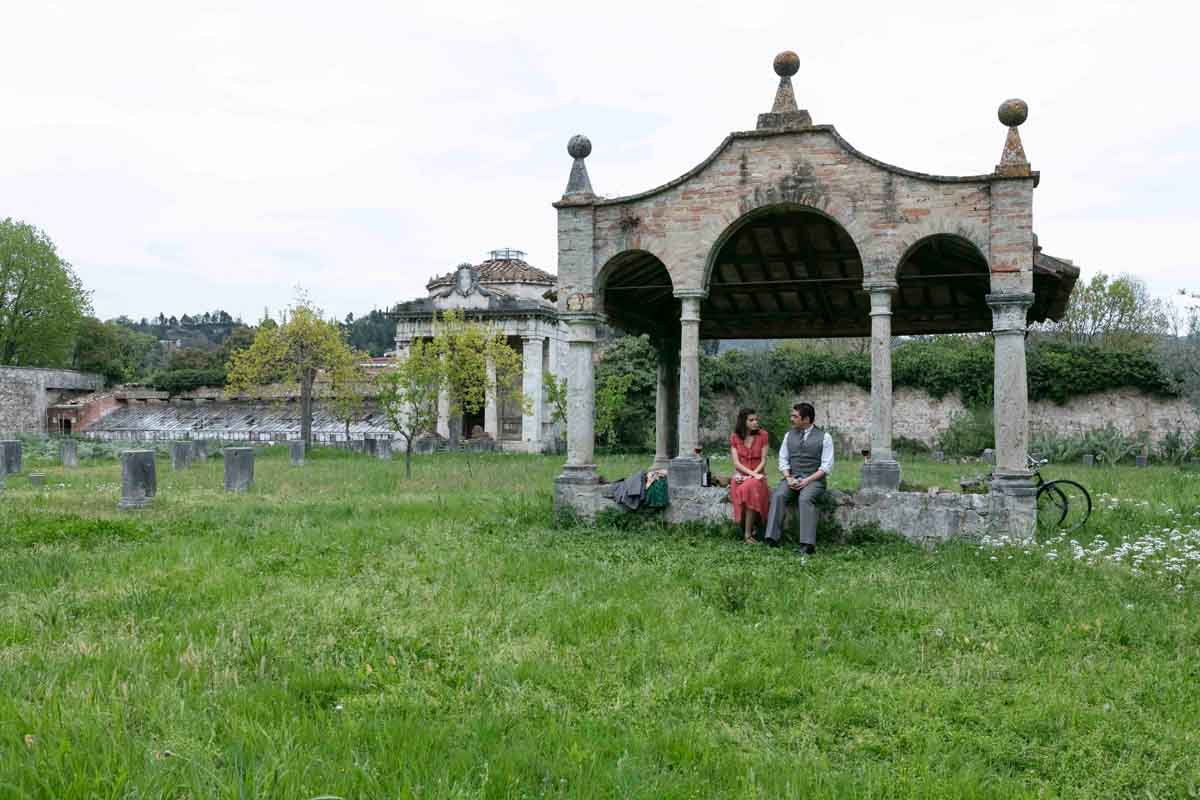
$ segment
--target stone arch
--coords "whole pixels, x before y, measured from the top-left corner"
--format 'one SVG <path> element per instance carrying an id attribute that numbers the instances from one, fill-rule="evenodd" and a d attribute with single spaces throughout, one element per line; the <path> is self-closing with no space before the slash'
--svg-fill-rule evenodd
<path id="1" fill-rule="evenodd" d="M 894 259 L 880 261 L 878 267 L 889 272 L 878 277 L 896 279 L 901 265 L 918 246 L 932 237 L 941 236 L 950 236 L 967 242 L 976 250 L 986 263 L 990 265 L 990 234 L 987 226 L 982 223 L 975 225 L 966 224 L 963 219 L 950 216 L 929 215 L 919 222 L 905 225 L 892 235 L 891 249 L 894 254 Z"/>
<path id="2" fill-rule="evenodd" d="M 894 335 L 937 333 L 985 332 L 991 330 L 991 313 L 985 300 L 990 288 L 991 274 L 987 259 L 974 242 L 960 235 L 952 233 L 935 233 L 920 238 L 907 247 L 897 265 L 895 275 L 897 288 L 892 307 L 892 331 Z"/>
<path id="3" fill-rule="evenodd" d="M 623 250 L 610 258 L 600 269 L 595 280 L 595 307 L 609 323 L 629 333 L 646 333 L 655 338 L 677 336 L 680 302 L 674 295 L 674 282 L 663 260 L 651 251 L 639 248 Z"/>
<path id="4" fill-rule="evenodd" d="M 864 273 L 863 256 L 852 235 L 833 216 L 809 205 L 777 202 L 741 216 L 718 237 L 708 257 L 704 288 L 706 298 L 701 310 L 701 338 L 777 338 L 863 336 L 869 334 L 869 304 L 862 292 Z"/>

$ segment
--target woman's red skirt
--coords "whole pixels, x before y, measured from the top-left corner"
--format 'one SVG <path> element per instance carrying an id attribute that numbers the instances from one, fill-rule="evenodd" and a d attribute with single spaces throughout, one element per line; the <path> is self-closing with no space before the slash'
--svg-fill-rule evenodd
<path id="1" fill-rule="evenodd" d="M 730 495 L 733 508 L 733 520 L 741 523 L 743 515 L 743 509 L 747 508 L 758 513 L 765 519 L 768 515 L 769 501 L 769 491 L 766 479 L 747 479 L 740 482 L 730 481 Z"/>

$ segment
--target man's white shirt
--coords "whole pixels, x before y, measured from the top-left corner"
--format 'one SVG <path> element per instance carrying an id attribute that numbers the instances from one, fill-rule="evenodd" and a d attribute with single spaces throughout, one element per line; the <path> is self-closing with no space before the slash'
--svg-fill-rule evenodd
<path id="1" fill-rule="evenodd" d="M 823 436 L 821 460 L 819 468 L 827 475 L 831 472 L 834 461 L 834 449 L 832 436 L 826 431 Z M 779 451 L 778 462 L 779 470 L 782 474 L 787 472 L 789 463 L 787 445 L 788 437 L 792 435 L 807 436 L 812 429 L 811 425 L 803 433 L 792 429 L 785 433 Z"/>

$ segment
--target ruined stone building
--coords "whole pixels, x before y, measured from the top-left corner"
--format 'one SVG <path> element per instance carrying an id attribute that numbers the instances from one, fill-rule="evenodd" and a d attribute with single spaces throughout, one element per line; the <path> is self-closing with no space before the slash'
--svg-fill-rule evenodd
<path id="1" fill-rule="evenodd" d="M 396 321 L 396 356 L 403 358 L 413 340 L 433 338 L 434 317 L 450 310 L 461 310 L 467 318 L 499 329 L 507 338 L 508 344 L 522 356 L 523 367 L 520 387 L 501 388 L 489 398 L 481 412 L 451 417 L 449 397 L 442 396 L 437 432 L 452 441 L 479 428 L 504 449 L 523 452 L 543 452 L 551 447 L 556 432 L 543 393 L 543 373 L 560 375 L 565 343 L 555 304 L 557 277 L 527 263 L 524 251 L 505 249 L 491 251 L 488 258 L 477 266 L 465 262 L 450 273 L 432 278 L 427 284 L 428 296 L 398 304 L 388 315 Z M 530 399 L 528 414 L 522 407 L 520 396 Z"/>
<path id="2" fill-rule="evenodd" d="M 659 351 L 655 464 L 669 468 L 670 519 L 727 515 L 709 504 L 724 491 L 700 488 L 699 429 L 699 340 L 870 336 L 872 363 L 869 458 L 864 463 L 850 521 L 894 521 L 896 513 L 910 514 L 899 528 L 909 535 L 936 537 L 985 530 L 1029 536 L 1033 522 L 1033 487 L 1027 462 L 1028 400 L 1024 333 L 1028 322 L 1061 317 L 1079 272 L 1071 263 L 1042 254 L 1034 232 L 1033 193 L 1041 178 L 1026 159 L 1018 129 L 1029 113 L 1022 100 L 1004 101 L 997 114 L 1007 133 L 998 164 L 987 172 L 966 176 L 932 175 L 884 163 L 857 150 L 831 125 L 817 123 L 797 105 L 791 80 L 800 62 L 790 50 L 774 59 L 778 83 L 772 110 L 758 116 L 756 128 L 732 133 L 692 170 L 665 184 L 627 197 L 605 198 L 593 191 L 584 161 L 593 149 L 587 137 L 575 136 L 567 145 L 573 161 L 565 193 L 558 201 L 558 312 L 568 331 L 568 456 L 555 488 L 556 504 L 588 515 L 607 505 L 594 463 L 594 352 L 597 326 L 605 322 L 651 337 Z M 895 335 L 991 331 L 995 345 L 996 468 L 990 496 L 934 498 L 898 492 L 901 471 L 892 451 L 891 338 Z"/>

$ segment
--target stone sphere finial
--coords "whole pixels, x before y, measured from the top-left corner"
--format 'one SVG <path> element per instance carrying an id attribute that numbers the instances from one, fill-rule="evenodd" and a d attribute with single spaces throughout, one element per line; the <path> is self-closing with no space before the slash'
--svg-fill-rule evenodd
<path id="1" fill-rule="evenodd" d="M 788 50 L 780 53 L 775 57 L 773 64 L 775 73 L 781 77 L 790 77 L 796 74 L 799 68 L 799 56 L 793 51 Z"/>
<path id="2" fill-rule="evenodd" d="M 584 159 L 591 153 L 592 147 L 590 140 L 585 135 L 576 135 L 571 137 L 568 143 L 567 148 L 569 155 L 576 159 Z"/>
<path id="3" fill-rule="evenodd" d="M 1028 106 L 1026 102 L 1020 99 L 1008 99 L 999 106 L 998 113 L 999 121 L 1006 126 L 1012 128 L 1018 127 L 1025 122 L 1028 116 Z"/>

